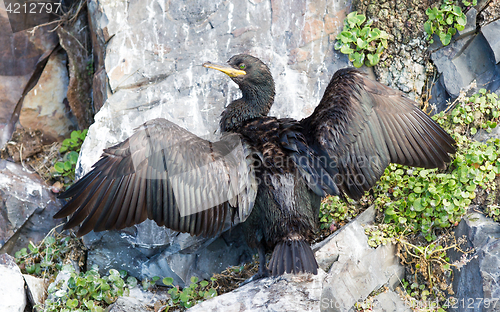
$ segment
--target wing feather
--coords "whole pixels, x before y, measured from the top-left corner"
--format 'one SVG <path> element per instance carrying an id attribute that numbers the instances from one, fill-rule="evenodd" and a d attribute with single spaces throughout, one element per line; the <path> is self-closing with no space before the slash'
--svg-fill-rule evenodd
<path id="1" fill-rule="evenodd" d="M 320 103 L 311 116 L 301 121 L 308 143 L 318 155 L 327 154 L 330 160 L 326 167 L 337 167 L 338 173 L 327 169 L 330 174 L 337 175 L 334 179 L 341 192 L 357 200 L 377 182 L 390 162 L 406 165 L 430 168 L 444 168 L 446 163 L 450 161 L 450 154 L 456 152 L 455 141 L 446 132 L 427 115 L 416 107 L 414 102 L 404 97 L 402 93 L 369 79 L 355 69 L 344 69 L 338 71 L 331 80 Z"/>
<path id="2" fill-rule="evenodd" d="M 159 225 L 164 225 L 172 229 L 197 235 L 213 236 L 223 230 L 229 210 L 241 211 L 240 220 L 244 220 L 250 212 L 255 201 L 257 184 L 250 159 L 251 149 L 238 134 L 225 134 L 220 141 L 213 143 L 202 139 L 164 119 L 156 119 L 147 122 L 136 130 L 135 134 L 126 140 L 112 147 L 105 149 L 101 159 L 94 165 L 92 170 L 60 196 L 60 198 L 74 197 L 54 216 L 60 218 L 72 215 L 65 228 L 81 225 L 77 235 L 83 235 L 92 230 L 99 231 L 114 229 L 122 229 L 142 222 L 147 218 L 154 220 Z M 233 205 L 228 204 L 229 200 L 235 201 Z"/>

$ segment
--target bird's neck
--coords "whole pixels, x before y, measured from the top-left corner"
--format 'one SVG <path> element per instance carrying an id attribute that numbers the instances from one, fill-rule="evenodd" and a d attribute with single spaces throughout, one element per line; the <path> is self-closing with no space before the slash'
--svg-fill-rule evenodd
<path id="1" fill-rule="evenodd" d="M 220 122 L 220 127 L 222 132 L 233 131 L 243 125 L 246 121 L 261 117 L 267 116 L 274 101 L 275 89 L 274 82 L 263 84 L 253 84 L 249 86 L 240 86 L 242 93 L 242 97 L 230 103 L 222 114 L 222 118 Z"/>

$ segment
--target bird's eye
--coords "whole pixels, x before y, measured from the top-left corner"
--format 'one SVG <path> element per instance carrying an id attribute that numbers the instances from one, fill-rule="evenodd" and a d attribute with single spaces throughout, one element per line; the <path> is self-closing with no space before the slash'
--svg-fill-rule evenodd
<path id="1" fill-rule="evenodd" d="M 245 64 L 243 63 L 242 62 L 239 66 L 240 69 L 243 70 L 246 68 Z"/>

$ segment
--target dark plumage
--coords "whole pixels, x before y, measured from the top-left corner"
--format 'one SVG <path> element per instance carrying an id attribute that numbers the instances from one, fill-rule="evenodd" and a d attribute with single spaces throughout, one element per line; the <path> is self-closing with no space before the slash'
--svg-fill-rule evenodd
<path id="1" fill-rule="evenodd" d="M 307 240 L 316 228 L 321 198 L 328 194 L 359 198 L 376 183 L 390 162 L 429 168 L 443 168 L 450 159 L 449 154 L 455 152 L 455 142 L 446 132 L 400 93 L 369 79 L 355 69 L 343 69 L 336 72 L 326 90 L 322 100 L 311 116 L 300 121 L 267 117 L 274 100 L 274 83 L 268 67 L 258 59 L 248 55 L 237 55 L 228 60 L 228 65 L 203 64 L 228 74 L 239 86 L 244 96 L 230 104 L 222 114 L 220 125 L 222 140 L 213 143 L 199 138 L 165 119 L 154 119 L 139 127 L 134 135 L 123 142 L 105 150 L 101 158 L 86 175 L 59 197 L 64 198 L 74 197 L 53 217 L 60 218 L 72 215 L 65 228 L 81 225 L 77 235 L 83 235 L 92 230 L 98 231 L 124 228 L 141 222 L 148 218 L 175 230 L 195 235 L 214 236 L 222 230 L 226 216 L 237 216 L 245 225 L 249 245 L 259 249 L 261 277 L 269 274 L 265 265 L 265 250 L 274 250 L 269 266 L 272 275 L 303 272 L 317 273 L 317 263 Z"/>

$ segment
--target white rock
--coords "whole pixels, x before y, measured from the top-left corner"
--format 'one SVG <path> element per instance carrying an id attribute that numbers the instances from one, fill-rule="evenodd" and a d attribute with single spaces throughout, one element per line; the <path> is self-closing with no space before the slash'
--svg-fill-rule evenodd
<path id="1" fill-rule="evenodd" d="M 48 285 L 47 284 L 46 280 L 29 275 L 25 274 L 23 274 L 24 279 L 33 298 L 35 304 L 42 304 L 45 300 L 47 294 L 46 291 Z"/>
<path id="2" fill-rule="evenodd" d="M 11 312 L 20 312 L 24 311 L 26 303 L 26 299 L 24 285 L 24 280 L 20 270 L 16 264 L 14 258 L 6 254 L 0 254 L 0 311 Z"/>

